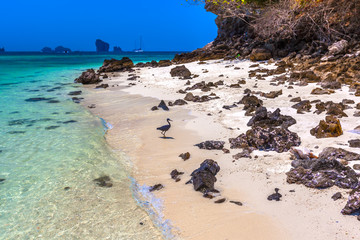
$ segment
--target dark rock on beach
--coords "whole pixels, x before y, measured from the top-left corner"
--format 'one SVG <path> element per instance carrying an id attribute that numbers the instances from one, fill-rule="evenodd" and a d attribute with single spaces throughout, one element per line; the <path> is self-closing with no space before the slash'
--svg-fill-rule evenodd
<path id="1" fill-rule="evenodd" d="M 222 150 L 224 146 L 225 142 L 223 141 L 216 141 L 210 140 L 212 141 L 207 141 L 199 143 L 200 144 L 196 144 L 194 145 L 200 148 L 200 149 L 215 150 Z"/>
<path id="2" fill-rule="evenodd" d="M 284 128 L 288 128 L 290 126 L 294 124 L 296 124 L 296 120 L 290 116 L 281 115 L 280 113 L 280 109 L 278 108 L 273 112 L 268 112 L 266 108 L 264 107 L 258 107 L 256 110 L 255 115 L 251 118 L 247 124 L 247 126 L 251 126 L 270 127 L 275 127 L 280 126 Z"/>
<path id="3" fill-rule="evenodd" d="M 305 100 L 301 101 L 291 107 L 297 109 L 297 113 L 303 113 L 304 111 L 309 112 L 312 107 L 309 100 Z"/>
<path id="4" fill-rule="evenodd" d="M 215 176 L 220 170 L 220 168 L 216 161 L 210 159 L 206 159 L 203 163 L 201 163 L 200 167 L 192 172 L 191 177 L 192 175 L 191 182 L 193 183 L 194 189 L 195 191 L 199 191 L 203 193 L 211 192 L 215 191 L 216 192 L 218 191 L 214 189 L 214 185 L 217 180 Z"/>
<path id="5" fill-rule="evenodd" d="M 185 65 L 181 65 L 183 66 L 176 66 L 175 68 L 171 69 L 170 73 L 172 77 L 181 77 L 185 79 L 187 79 L 191 77 L 191 73 L 190 70 L 185 67 Z"/>
<path id="6" fill-rule="evenodd" d="M 161 100 L 161 101 L 157 107 L 162 109 L 166 111 L 169 111 L 169 109 L 166 104 L 164 100 Z"/>
<path id="7" fill-rule="evenodd" d="M 348 198 L 348 200 L 345 206 L 342 210 L 341 213 L 345 215 L 349 215 L 358 212 L 360 209 L 360 187 L 355 188 L 357 189 L 352 190 Z"/>
<path id="8" fill-rule="evenodd" d="M 360 148 L 360 139 L 352 139 L 354 140 L 349 140 L 348 142 L 350 147 L 355 148 Z"/>
<path id="9" fill-rule="evenodd" d="M 183 153 L 178 156 L 183 159 L 185 161 L 189 159 L 190 157 L 190 153 L 189 152 Z"/>
<path id="10" fill-rule="evenodd" d="M 99 85 L 95 87 L 96 89 L 103 88 L 105 89 L 109 87 L 109 85 L 107 84 L 102 84 L 100 85 Z"/>
<path id="11" fill-rule="evenodd" d="M 281 200 L 279 199 L 283 196 L 279 193 L 279 189 L 277 188 L 275 188 L 275 193 L 272 194 L 267 197 L 267 200 L 272 201 L 272 200 L 279 201 Z"/>
<path id="12" fill-rule="evenodd" d="M 157 106 L 153 106 L 151 109 L 151 111 L 154 111 L 159 110 Z"/>
<path id="13" fill-rule="evenodd" d="M 340 122 L 336 117 L 332 116 L 326 116 L 325 122 L 324 120 L 321 120 L 319 124 L 319 125 L 312 129 L 311 129 L 310 133 L 317 138 L 324 138 L 333 137 L 337 137 L 343 134 L 342 128 Z"/>
<path id="14" fill-rule="evenodd" d="M 81 76 L 75 79 L 76 84 L 77 83 L 88 84 L 96 84 L 100 82 L 102 82 L 101 81 L 98 74 L 97 75 L 94 69 L 89 69 L 87 70 L 81 74 Z"/>
<path id="15" fill-rule="evenodd" d="M 165 187 L 161 184 L 156 184 L 154 185 L 149 188 L 149 192 L 158 191 L 164 188 Z"/>
<path id="16" fill-rule="evenodd" d="M 342 194 L 339 192 L 338 192 L 334 194 L 331 198 L 335 201 L 342 198 Z"/>
<path id="17" fill-rule="evenodd" d="M 181 180 L 180 178 L 181 177 L 179 176 L 184 174 L 184 172 L 180 172 L 176 169 L 174 169 L 170 174 L 171 178 L 175 180 L 177 182 Z"/>
<path id="18" fill-rule="evenodd" d="M 178 99 L 173 102 L 169 101 L 168 105 L 170 106 L 181 105 L 185 105 L 188 103 L 186 101 L 181 99 Z"/>
<path id="19" fill-rule="evenodd" d="M 226 198 L 222 198 L 220 199 L 219 199 L 215 201 L 213 202 L 217 204 L 224 203 L 226 200 Z"/>
<path id="20" fill-rule="evenodd" d="M 29 98 L 24 101 L 29 102 L 33 102 L 48 101 L 54 99 L 52 98 L 38 97 L 36 98 Z"/>
<path id="21" fill-rule="evenodd" d="M 248 116 L 259 107 L 263 105 L 263 101 L 259 99 L 256 96 L 250 95 L 249 94 L 245 96 L 237 103 L 240 104 L 244 104 L 244 106 L 243 110 L 247 110 L 246 111 L 245 115 Z"/>
<path id="22" fill-rule="evenodd" d="M 105 175 L 93 180 L 98 186 L 103 187 L 109 188 L 113 186 L 113 184 L 110 177 Z"/>

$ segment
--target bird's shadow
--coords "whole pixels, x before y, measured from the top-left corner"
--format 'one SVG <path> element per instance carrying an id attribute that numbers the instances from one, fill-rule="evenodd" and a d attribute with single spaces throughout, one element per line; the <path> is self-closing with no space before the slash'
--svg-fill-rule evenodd
<path id="1" fill-rule="evenodd" d="M 172 137 L 160 137 L 158 138 L 167 139 L 175 139 Z"/>

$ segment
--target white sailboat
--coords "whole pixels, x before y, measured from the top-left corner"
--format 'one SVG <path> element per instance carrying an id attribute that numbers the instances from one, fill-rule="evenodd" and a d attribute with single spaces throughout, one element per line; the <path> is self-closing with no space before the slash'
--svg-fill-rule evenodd
<path id="1" fill-rule="evenodd" d="M 136 41 L 135 43 L 135 47 L 134 52 L 139 53 L 145 52 L 144 51 L 142 48 L 142 37 L 140 37 L 140 48 L 137 49 L 136 46 Z"/>

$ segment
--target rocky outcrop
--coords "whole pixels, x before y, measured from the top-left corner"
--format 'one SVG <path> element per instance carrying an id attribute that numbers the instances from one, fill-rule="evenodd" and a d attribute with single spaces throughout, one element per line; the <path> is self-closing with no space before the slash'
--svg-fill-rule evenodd
<path id="1" fill-rule="evenodd" d="M 107 43 L 99 39 L 98 38 L 95 42 L 96 48 L 96 52 L 109 52 L 109 47 L 110 47 L 109 43 Z"/>
<path id="2" fill-rule="evenodd" d="M 134 65 L 131 59 L 127 57 L 124 57 L 120 60 L 112 59 L 108 60 L 106 59 L 103 64 L 101 68 L 100 66 L 99 73 L 110 72 L 116 72 L 131 71 Z"/>
<path id="3" fill-rule="evenodd" d="M 81 74 L 81 76 L 75 79 L 76 84 L 77 83 L 88 84 L 96 84 L 100 82 L 102 82 L 101 81 L 98 74 L 92 69 L 89 69 L 87 70 Z"/>
<path id="4" fill-rule="evenodd" d="M 269 60 L 272 56 L 271 52 L 269 50 L 262 48 L 256 48 L 254 49 L 253 49 L 250 55 L 250 60 L 253 61 L 260 61 Z"/>
<path id="5" fill-rule="evenodd" d="M 260 150 L 281 152 L 285 152 L 289 150 L 294 146 L 299 146 L 301 142 L 299 136 L 295 133 L 283 128 L 271 127 L 264 128 L 259 126 L 256 126 L 251 129 L 235 138 L 229 138 L 230 148 L 240 148 L 253 150 L 257 149 Z"/>

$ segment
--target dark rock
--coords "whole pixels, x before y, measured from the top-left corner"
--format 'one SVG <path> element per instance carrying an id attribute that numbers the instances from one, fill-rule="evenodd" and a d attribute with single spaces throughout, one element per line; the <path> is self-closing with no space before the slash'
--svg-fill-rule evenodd
<path id="1" fill-rule="evenodd" d="M 161 108 L 166 111 L 169 111 L 169 109 L 166 104 L 164 100 L 161 100 L 161 101 L 157 107 L 160 108 Z"/>
<path id="2" fill-rule="evenodd" d="M 340 159 L 348 161 L 355 161 L 360 160 L 360 154 L 359 154 L 345 150 L 341 148 L 326 147 L 319 155 L 319 159 L 335 160 L 335 159 L 339 160 Z"/>
<path id="3" fill-rule="evenodd" d="M 334 93 L 334 90 L 326 89 L 318 88 L 316 88 L 312 90 L 311 94 L 316 95 L 322 95 L 326 94 L 328 95 Z"/>
<path id="4" fill-rule="evenodd" d="M 253 61 L 261 61 L 268 60 L 273 57 L 272 56 L 271 52 L 269 50 L 261 48 L 255 48 L 257 49 L 253 49 L 250 55 L 250 60 Z"/>
<path id="5" fill-rule="evenodd" d="M 272 91 L 268 93 L 261 93 L 260 95 L 264 97 L 273 99 L 281 95 L 282 95 L 282 90 L 278 90 L 280 91 Z"/>
<path id="6" fill-rule="evenodd" d="M 110 177 L 105 175 L 93 180 L 98 186 L 103 187 L 109 188 L 113 186 L 113 182 L 112 184 Z"/>
<path id="7" fill-rule="evenodd" d="M 214 184 L 217 180 L 215 176 L 220 170 L 220 168 L 217 163 L 213 160 L 209 159 L 206 159 L 200 166 L 198 169 L 194 170 L 192 174 L 190 175 L 192 176 L 191 181 L 193 183 L 194 189 L 195 191 L 199 191 L 203 193 L 210 192 L 214 191 Z"/>
<path id="8" fill-rule="evenodd" d="M 354 164 L 353 167 L 354 170 L 360 170 L 360 164 Z"/>
<path id="9" fill-rule="evenodd" d="M 190 157 L 190 153 L 189 152 L 183 153 L 178 156 L 183 159 L 185 161 L 189 159 Z"/>
<path id="10" fill-rule="evenodd" d="M 64 124 L 75 123 L 78 121 L 74 120 L 68 120 L 70 121 L 66 121 L 62 122 Z"/>
<path id="11" fill-rule="evenodd" d="M 45 130 L 51 130 L 61 127 L 59 126 L 48 126 L 50 127 L 45 127 Z"/>
<path id="12" fill-rule="evenodd" d="M 233 88 L 241 88 L 241 87 L 238 83 L 236 84 L 232 84 L 228 87 Z"/>
<path id="13" fill-rule="evenodd" d="M 312 107 L 309 100 L 303 100 L 296 104 L 291 107 L 297 109 L 297 113 L 303 113 L 304 111 L 309 112 Z"/>
<path id="14" fill-rule="evenodd" d="M 0 184 L 5 182 L 6 179 L 0 178 Z"/>
<path id="15" fill-rule="evenodd" d="M 181 99 L 176 99 L 174 103 L 170 101 L 169 100 L 169 104 L 168 102 L 169 106 L 181 105 L 185 105 L 188 103 L 186 101 Z"/>
<path id="16" fill-rule="evenodd" d="M 96 84 L 100 82 L 102 82 L 101 81 L 98 74 L 97 75 L 93 69 L 89 69 L 82 73 L 80 77 L 75 79 L 76 84 L 77 83 L 88 84 Z"/>
<path id="17" fill-rule="evenodd" d="M 109 46 L 111 46 L 107 43 L 99 39 L 97 39 L 95 43 L 96 47 L 96 52 L 108 52 L 109 50 Z"/>
<path id="18" fill-rule="evenodd" d="M 170 60 L 160 60 L 158 63 L 158 67 L 165 67 L 173 65 L 172 64 Z"/>
<path id="19" fill-rule="evenodd" d="M 228 201 L 231 203 L 235 204 L 239 206 L 243 206 L 243 204 L 239 201 Z"/>
<path id="20" fill-rule="evenodd" d="M 252 126 L 269 127 L 273 127 L 280 126 L 284 128 L 288 128 L 290 126 L 294 124 L 296 124 L 296 120 L 290 116 L 281 115 L 280 113 L 280 109 L 278 108 L 272 113 L 266 111 L 268 110 L 264 107 L 259 107 L 258 109 L 257 107 L 255 114 L 250 120 L 247 124 L 247 126 Z"/>
<path id="21" fill-rule="evenodd" d="M 72 91 L 67 94 L 71 96 L 81 95 L 82 93 L 82 91 Z"/>
<path id="22" fill-rule="evenodd" d="M 250 150 L 245 148 L 241 153 L 236 153 L 238 154 L 231 156 L 236 160 L 237 160 L 241 158 L 250 158 L 250 159 L 252 158 L 250 154 L 251 154 L 251 151 Z"/>
<path id="23" fill-rule="evenodd" d="M 96 104 L 92 104 L 87 107 L 91 109 L 93 108 L 96 108 Z"/>
<path id="24" fill-rule="evenodd" d="M 155 184 L 154 186 L 150 186 L 149 191 L 149 192 L 158 191 L 164 188 L 165 187 L 161 184 Z"/>
<path id="25" fill-rule="evenodd" d="M 195 98 L 193 94 L 191 93 L 187 93 L 184 99 L 184 100 L 189 101 L 194 101 Z"/>
<path id="26" fill-rule="evenodd" d="M 48 103 L 52 103 L 50 104 L 59 103 L 61 102 L 58 100 L 50 100 L 48 101 L 46 102 Z"/>
<path id="27" fill-rule="evenodd" d="M 9 134 L 23 134 L 27 131 L 8 131 L 10 132 L 6 132 Z"/>
<path id="28" fill-rule="evenodd" d="M 72 96 L 72 101 L 75 103 L 79 104 L 83 98 L 73 97 Z"/>
<path id="29" fill-rule="evenodd" d="M 171 69 L 170 73 L 172 77 L 184 77 L 182 78 L 186 79 L 190 78 L 191 74 L 191 72 L 184 66 L 186 65 L 181 65 L 183 66 L 176 66 L 175 68 Z"/>
<path id="30" fill-rule="evenodd" d="M 102 67 L 100 67 L 99 72 L 99 73 L 110 72 L 118 72 L 131 71 L 132 67 L 134 66 L 133 62 L 130 58 L 126 57 L 124 57 L 120 60 L 113 59 L 107 60 L 109 59 L 104 60 Z"/>
<path id="31" fill-rule="evenodd" d="M 222 151 L 226 154 L 230 153 L 230 150 L 226 149 L 227 148 L 223 148 Z"/>
<path id="32" fill-rule="evenodd" d="M 349 194 L 348 200 L 345 206 L 342 210 L 341 213 L 345 215 L 349 215 L 359 211 L 360 209 L 360 189 L 359 187 L 351 191 L 350 196 Z"/>
<path id="33" fill-rule="evenodd" d="M 66 191 L 70 190 L 70 187 L 64 187 L 65 192 Z"/>
<path id="34" fill-rule="evenodd" d="M 327 89 L 340 89 L 341 87 L 341 83 L 336 81 L 325 81 L 321 82 L 321 87 Z"/>
<path id="35" fill-rule="evenodd" d="M 116 53 L 121 53 L 124 51 L 120 48 L 122 47 L 116 46 L 113 47 L 113 52 Z"/>
<path id="36" fill-rule="evenodd" d="M 151 109 L 151 111 L 159 110 L 158 109 L 158 107 L 157 106 L 153 106 Z"/>
<path id="37" fill-rule="evenodd" d="M 279 201 L 281 200 L 279 199 L 283 196 L 279 193 L 278 194 L 279 189 L 277 188 L 275 188 L 275 193 L 272 194 L 267 197 L 267 200 L 272 201 L 272 200 Z"/>
<path id="38" fill-rule="evenodd" d="M 103 88 L 105 89 L 109 87 L 109 85 L 107 84 L 102 84 L 100 85 L 99 85 L 95 87 L 96 89 Z"/>
<path id="39" fill-rule="evenodd" d="M 242 134 L 235 138 L 230 138 L 229 140 L 231 148 L 241 148 L 256 149 L 268 151 L 275 151 L 280 153 L 288 151 L 291 147 L 295 146 L 299 146 L 301 142 L 299 136 L 295 133 L 292 132 L 287 129 L 281 128 L 273 128 L 275 127 L 264 128 L 256 126 L 246 132 L 246 134 Z"/>
<path id="40" fill-rule="evenodd" d="M 354 140 L 349 140 L 348 142 L 350 147 L 355 148 L 360 148 L 360 139 L 352 139 Z"/>
<path id="41" fill-rule="evenodd" d="M 339 192 L 338 192 L 334 194 L 331 198 L 335 201 L 342 198 L 342 194 Z"/>
<path id="42" fill-rule="evenodd" d="M 343 134 L 342 128 L 341 127 L 340 122 L 336 117 L 330 116 L 326 116 L 325 122 L 324 120 L 321 120 L 319 124 L 319 125 L 312 129 L 311 129 L 310 133 L 317 138 L 324 138 L 333 137 L 337 137 Z"/>
<path id="43" fill-rule="evenodd" d="M 360 111 L 356 111 L 353 115 L 355 117 L 360 117 Z"/>
<path id="44" fill-rule="evenodd" d="M 234 108 L 238 106 L 235 104 L 231 105 L 224 105 L 223 108 L 227 110 L 231 110 L 231 108 Z"/>
<path id="45" fill-rule="evenodd" d="M 170 174 L 171 178 L 175 180 L 176 182 L 180 181 L 180 180 L 179 176 L 184 174 L 184 172 L 180 172 L 176 170 L 178 169 L 174 169 Z"/>
<path id="46" fill-rule="evenodd" d="M 218 203 L 224 203 L 226 200 L 226 198 L 223 198 L 216 200 L 214 203 L 220 204 Z"/>
<path id="47" fill-rule="evenodd" d="M 196 147 L 197 145 L 200 149 L 215 150 L 219 150 L 223 149 L 225 142 L 223 141 L 216 141 L 210 140 L 212 141 L 207 141 L 199 143 L 200 144 L 195 144 Z"/>
<path id="48" fill-rule="evenodd" d="M 29 98 L 24 101 L 28 102 L 32 102 L 47 101 L 52 100 L 52 98 L 36 97 L 38 98 Z"/>
<path id="49" fill-rule="evenodd" d="M 249 94 L 245 96 L 237 103 L 240 104 L 244 104 L 244 106 L 243 110 L 246 110 L 246 113 L 249 114 L 254 111 L 259 107 L 263 105 L 263 101 L 259 99 L 256 96 L 250 95 Z"/>
<path id="50" fill-rule="evenodd" d="M 296 97 L 292 99 L 291 98 L 290 102 L 301 102 L 301 98 L 300 97 Z"/>

